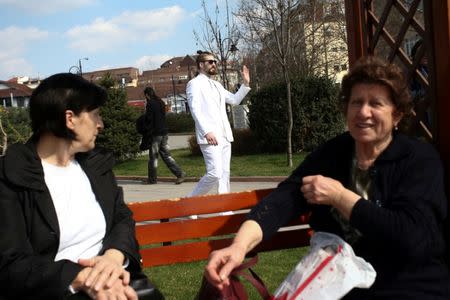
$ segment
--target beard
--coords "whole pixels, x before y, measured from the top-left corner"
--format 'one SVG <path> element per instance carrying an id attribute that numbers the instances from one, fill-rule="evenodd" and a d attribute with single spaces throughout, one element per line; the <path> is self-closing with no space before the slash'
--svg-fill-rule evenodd
<path id="1" fill-rule="evenodd" d="M 217 68 L 215 67 L 213 67 L 209 69 L 208 72 L 209 75 L 217 75 Z"/>

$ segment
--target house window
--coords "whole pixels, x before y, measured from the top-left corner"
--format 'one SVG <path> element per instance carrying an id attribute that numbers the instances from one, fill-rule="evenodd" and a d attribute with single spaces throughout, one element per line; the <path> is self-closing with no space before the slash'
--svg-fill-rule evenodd
<path id="1" fill-rule="evenodd" d="M 4 98 L 3 101 L 3 106 L 6 107 L 11 107 L 12 105 L 11 98 Z"/>
<path id="2" fill-rule="evenodd" d="M 25 107 L 25 99 L 23 98 L 16 98 L 17 107 Z"/>

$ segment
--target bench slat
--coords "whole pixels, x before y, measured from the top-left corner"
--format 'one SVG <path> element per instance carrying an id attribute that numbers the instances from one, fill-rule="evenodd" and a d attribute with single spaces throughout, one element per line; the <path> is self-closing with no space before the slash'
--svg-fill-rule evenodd
<path id="1" fill-rule="evenodd" d="M 190 239 L 208 237 L 227 235 L 236 233 L 242 223 L 246 219 L 246 214 L 234 214 L 236 215 L 209 217 L 206 218 L 200 217 L 196 220 L 175 220 L 171 222 L 144 224 L 136 225 L 136 235 L 141 245 L 151 244 L 165 242 L 170 242 Z M 295 221 L 289 223 L 287 226 L 302 225 L 307 224 L 307 216 L 303 216 Z"/>
<path id="2" fill-rule="evenodd" d="M 184 244 L 164 246 L 155 248 L 151 248 L 141 249 L 141 253 L 144 267 L 150 267 L 155 266 L 189 262 L 207 259 L 211 251 L 225 247 L 231 244 L 232 240 L 231 238 L 197 242 Z M 273 239 L 262 243 L 255 249 L 258 252 L 272 250 L 286 249 L 300 247 L 309 245 L 310 233 L 310 229 L 304 229 L 300 230 L 279 232 Z"/>
<path id="3" fill-rule="evenodd" d="M 237 232 L 238 228 L 245 218 L 245 214 L 240 214 L 238 215 L 225 216 L 206 218 L 200 218 L 196 220 L 183 220 L 174 222 L 160 223 L 140 225 L 136 227 L 136 235 L 141 244 L 145 245 L 154 243 L 175 241 L 221 235 L 224 235 Z"/>
<path id="4" fill-rule="evenodd" d="M 136 222 L 140 222 L 150 220 L 156 220 L 160 219 L 181 217 L 193 215 L 214 213 L 226 211 L 232 211 L 250 208 L 265 196 L 269 194 L 274 189 L 262 189 L 235 193 L 223 194 L 207 195 L 192 197 L 170 199 L 155 201 L 129 203 L 128 205 L 133 213 L 133 217 Z"/>

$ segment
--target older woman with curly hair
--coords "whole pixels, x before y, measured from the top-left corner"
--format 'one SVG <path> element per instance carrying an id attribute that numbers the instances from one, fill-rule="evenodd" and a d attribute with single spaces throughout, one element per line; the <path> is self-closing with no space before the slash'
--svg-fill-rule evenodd
<path id="1" fill-rule="evenodd" d="M 377 272 L 376 281 L 370 289 L 353 289 L 343 299 L 450 299 L 450 280 L 448 268 L 443 260 L 445 245 L 442 229 L 447 210 L 447 200 L 444 192 L 443 169 L 439 156 L 431 145 L 406 136 L 398 131 L 401 120 L 410 112 L 411 102 L 407 85 L 399 68 L 375 57 L 367 57 L 360 60 L 343 80 L 340 97 L 348 131 L 330 140 L 309 155 L 293 173 L 252 210 L 230 246 L 212 253 L 206 268 L 207 279 L 220 289 L 229 284 L 228 275 L 261 240 L 270 238 L 281 226 L 305 212 L 311 212 L 310 224 L 313 230 L 330 232 L 338 235 L 351 244 L 356 254 L 371 263 Z"/>

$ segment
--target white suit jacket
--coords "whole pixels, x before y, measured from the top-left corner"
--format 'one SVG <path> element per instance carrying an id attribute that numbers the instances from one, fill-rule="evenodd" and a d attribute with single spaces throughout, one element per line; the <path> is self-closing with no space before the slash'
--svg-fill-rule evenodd
<path id="1" fill-rule="evenodd" d="M 205 135 L 210 132 L 213 132 L 217 138 L 222 137 L 226 138 L 229 142 L 233 142 L 233 137 L 226 111 L 226 103 L 234 105 L 238 105 L 250 90 L 250 88 L 242 84 L 239 90 L 234 94 L 226 90 L 219 82 L 212 80 L 201 72 L 198 76 L 188 82 L 186 90 L 189 107 L 195 123 L 196 133 L 196 137 L 198 144 L 208 144 Z"/>

